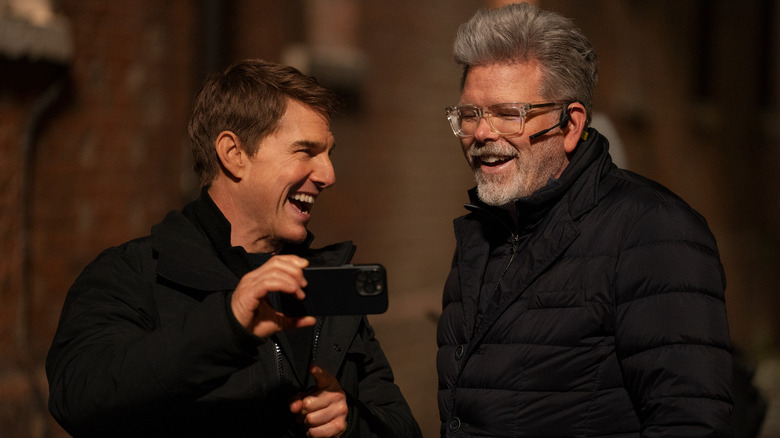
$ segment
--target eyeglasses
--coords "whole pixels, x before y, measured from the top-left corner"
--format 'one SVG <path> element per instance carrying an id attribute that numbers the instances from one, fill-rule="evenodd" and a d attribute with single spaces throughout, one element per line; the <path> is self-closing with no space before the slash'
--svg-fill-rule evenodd
<path id="1" fill-rule="evenodd" d="M 455 135 L 459 137 L 470 137 L 474 135 L 481 120 L 484 117 L 492 131 L 500 135 L 511 135 L 520 134 L 523 130 L 526 116 L 532 110 L 540 108 L 552 108 L 565 105 L 566 101 L 555 101 L 540 103 L 500 103 L 482 107 L 467 104 L 451 106 L 445 109 L 447 118 Z"/>

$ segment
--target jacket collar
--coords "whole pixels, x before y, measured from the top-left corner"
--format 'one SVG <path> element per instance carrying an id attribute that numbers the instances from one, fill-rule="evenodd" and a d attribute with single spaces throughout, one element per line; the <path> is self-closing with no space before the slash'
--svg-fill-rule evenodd
<path id="1" fill-rule="evenodd" d="M 196 225 L 180 212 L 175 211 L 168 214 L 162 222 L 152 227 L 152 243 L 155 254 L 158 259 L 157 268 L 157 274 L 167 280 L 187 287 L 194 290 L 211 291 L 233 289 L 238 284 L 238 277 L 221 261 L 206 235 Z"/>
<path id="2" fill-rule="evenodd" d="M 609 141 L 594 128 L 588 128 L 586 140 L 581 140 L 576 150 L 572 161 L 562 174 L 561 179 L 566 185 L 565 193 L 569 203 L 570 216 L 576 220 L 596 206 L 598 202 L 598 196 L 601 180 L 614 165 L 609 152 Z"/>
<path id="3" fill-rule="evenodd" d="M 204 187 L 199 198 L 182 208 L 182 214 L 200 230 L 207 238 L 211 247 L 215 249 L 217 257 L 239 278 L 252 269 L 244 248 L 231 246 L 231 225 L 209 195 L 208 190 Z"/>

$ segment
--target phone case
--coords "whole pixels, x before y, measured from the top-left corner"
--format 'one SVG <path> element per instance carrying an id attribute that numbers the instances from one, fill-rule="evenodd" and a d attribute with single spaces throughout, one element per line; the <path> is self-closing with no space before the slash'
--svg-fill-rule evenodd
<path id="1" fill-rule="evenodd" d="M 308 283 L 305 289 L 306 296 L 302 301 L 289 294 L 278 293 L 275 308 L 282 313 L 288 316 L 305 316 L 375 314 L 384 313 L 387 309 L 388 303 L 386 271 L 382 265 L 376 264 L 352 264 L 330 267 L 312 267 L 304 269 L 304 275 Z"/>

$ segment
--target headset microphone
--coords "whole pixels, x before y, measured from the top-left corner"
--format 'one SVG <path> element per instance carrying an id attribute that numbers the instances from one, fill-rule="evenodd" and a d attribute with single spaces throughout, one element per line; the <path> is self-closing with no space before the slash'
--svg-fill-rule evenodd
<path id="1" fill-rule="evenodd" d="M 552 130 L 567 123 L 571 117 L 568 111 L 568 108 L 565 109 L 561 115 L 561 117 L 558 123 L 551 127 L 538 132 L 529 136 L 529 140 L 532 140 L 538 137 L 543 135 Z"/>

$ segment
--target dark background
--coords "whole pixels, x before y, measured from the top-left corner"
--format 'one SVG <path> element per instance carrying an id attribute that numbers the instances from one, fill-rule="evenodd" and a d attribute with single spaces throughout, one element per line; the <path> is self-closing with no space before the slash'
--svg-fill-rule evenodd
<path id="1" fill-rule="evenodd" d="M 401 386 L 427 437 L 438 436 L 435 329 L 441 290 L 454 247 L 451 220 L 460 214 L 473 180 L 442 110 L 458 100 L 460 72 L 451 59 L 451 44 L 457 27 L 479 8 L 503 2 L 476 0 L 280 0 L 0 0 L 0 438 L 66 436 L 46 412 L 47 385 L 42 365 L 68 288 L 83 267 L 105 248 L 144 234 L 170 210 L 179 208 L 197 194 L 185 132 L 192 97 L 206 74 L 241 59 L 255 57 L 294 64 L 341 93 L 348 111 L 335 120 L 337 185 L 318 199 L 311 225 L 318 246 L 350 238 L 359 246 L 355 262 L 380 262 L 388 268 L 391 295 L 389 312 L 372 319 Z M 573 19 L 591 39 L 600 57 L 600 79 L 595 98 L 596 126 L 610 136 L 618 163 L 667 185 L 703 214 L 717 237 L 728 280 L 727 301 L 733 343 L 756 370 L 755 382 L 770 401 L 780 390 L 778 295 L 779 188 L 780 8 L 779 0 L 596 0 L 584 1 L 540 0 L 535 3 Z M 777 436 L 776 406 L 770 403 L 762 437 Z"/>

